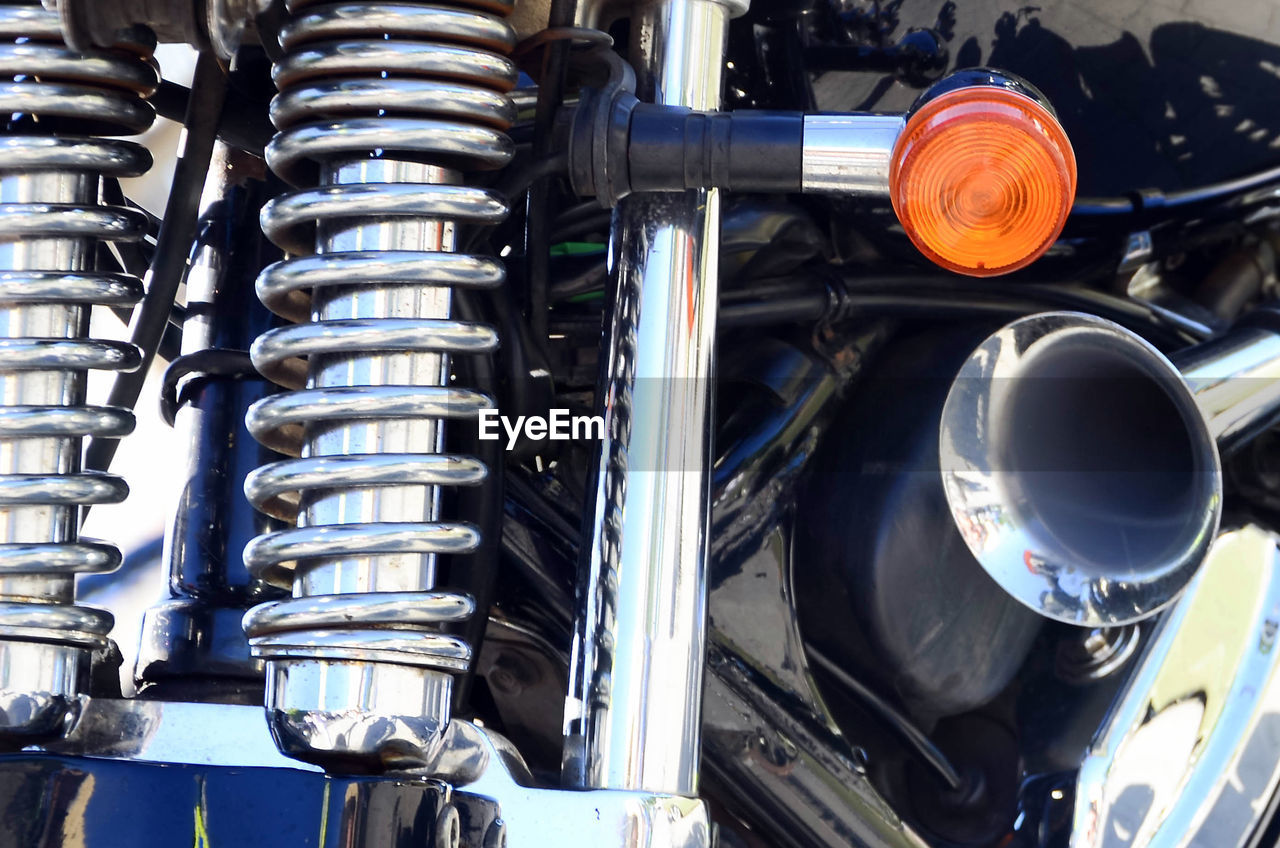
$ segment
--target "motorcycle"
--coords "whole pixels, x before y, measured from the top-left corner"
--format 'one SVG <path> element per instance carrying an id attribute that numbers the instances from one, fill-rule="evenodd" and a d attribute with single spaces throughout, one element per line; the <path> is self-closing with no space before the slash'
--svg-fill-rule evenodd
<path id="1" fill-rule="evenodd" d="M 1280 20 L 1265 8 L 1196 22 L 1153 8 L 964 9 L 952 4 L 807 0 L 2 0 L 0 193 L 0 846 L 495 847 L 557 844 L 657 848 L 728 846 L 1268 846 L 1280 839 L 1280 553 L 1280 312 L 1276 81 Z M 129 484 L 174 492 L 163 539 L 131 551 L 81 535 L 90 514 L 107 533 Z M 158 413 L 184 451 L 111 464 L 138 421 Z M 149 562 L 166 574 L 134 633 L 112 620 Z M 138 177 L 167 164 L 162 202 L 143 202 Z M 145 133 L 159 117 L 182 130 L 176 154 Z"/>

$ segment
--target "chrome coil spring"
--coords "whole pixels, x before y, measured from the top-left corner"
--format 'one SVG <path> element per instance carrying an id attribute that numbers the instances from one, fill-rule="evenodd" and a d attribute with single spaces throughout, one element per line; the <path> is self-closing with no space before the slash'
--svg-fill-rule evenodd
<path id="1" fill-rule="evenodd" d="M 505 54 L 514 44 L 505 2 L 474 3 L 475 9 L 412 2 L 327 3 L 293 0 L 281 40 L 286 55 L 273 69 L 279 92 L 270 111 L 279 131 L 266 152 L 271 169 L 299 189 L 275 199 L 261 213 L 266 236 L 293 256 L 264 270 L 256 288 L 270 310 L 296 323 L 261 335 L 250 353 L 257 370 L 290 390 L 255 403 L 245 421 L 262 444 L 295 457 L 263 467 L 246 481 L 246 494 L 257 509 L 297 525 L 253 540 L 245 549 L 246 566 L 258 577 L 292 590 L 293 598 L 255 607 L 244 620 L 254 654 L 268 662 L 268 709 L 280 747 L 303 758 L 415 756 L 448 721 L 448 673 L 467 669 L 471 647 L 440 628 L 474 614 L 467 596 L 435 591 L 437 556 L 472 553 L 481 541 L 475 525 L 441 520 L 441 487 L 480 485 L 488 470 L 474 458 L 444 453 L 444 420 L 472 418 L 493 404 L 486 394 L 449 385 L 450 355 L 489 353 L 498 345 L 492 328 L 452 318 L 451 292 L 500 286 L 505 272 L 495 259 L 454 253 L 456 225 L 498 223 L 509 211 L 499 194 L 462 184 L 462 170 L 496 169 L 509 162 L 514 148 L 504 132 L 515 116 L 508 93 L 518 74 Z M 392 668 L 418 671 L 419 704 L 363 703 L 352 691 L 324 692 L 315 687 L 340 688 L 339 673 L 392 675 Z M 304 673 L 322 666 L 324 685 Z M 367 676 L 353 689 L 374 690 Z"/>
<path id="2" fill-rule="evenodd" d="M 6 731 L 32 732 L 42 720 L 54 721 L 57 698 L 72 699 L 89 652 L 103 648 L 113 620 L 108 613 L 73 605 L 75 573 L 110 571 L 122 558 L 115 546 L 78 538 L 79 507 L 123 501 L 128 489 L 119 477 L 80 469 L 83 437 L 117 438 L 133 430 L 131 411 L 85 404 L 87 370 L 130 371 L 140 366 L 141 354 L 131 344 L 85 338 L 92 305 L 130 306 L 142 296 L 142 283 L 132 276 L 96 270 L 98 250 L 106 242 L 142 239 L 148 222 L 140 210 L 100 203 L 100 179 L 141 175 L 152 163 L 147 150 L 134 142 L 100 137 L 138 134 L 151 125 L 155 114 L 145 100 L 160 84 L 148 44 L 110 51 L 71 51 L 63 44 L 57 15 L 34 2 L 0 4 L 0 111 L 8 117 L 0 145 L 0 566 L 0 635 L 6 662 L 0 663 L 0 707 Z M 24 678 L 23 664 L 34 675 L 40 662 L 52 662 L 71 675 L 60 682 Z M 42 661 L 28 657 L 36 649 L 47 651 Z M 48 646 L 67 649 L 51 659 Z"/>

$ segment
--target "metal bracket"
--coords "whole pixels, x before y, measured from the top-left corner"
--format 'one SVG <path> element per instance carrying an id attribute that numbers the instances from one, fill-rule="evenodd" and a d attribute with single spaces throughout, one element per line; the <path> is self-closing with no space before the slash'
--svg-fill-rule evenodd
<path id="1" fill-rule="evenodd" d="M 576 791 L 535 786 L 517 750 L 504 738 L 468 722 L 453 720 L 446 731 L 435 760 L 424 769 L 389 774 L 381 779 L 390 782 L 427 778 L 447 784 L 450 806 L 474 808 L 464 821 L 478 823 L 479 832 L 460 831 L 456 845 L 471 848 L 539 848 L 543 846 L 588 845 L 603 848 L 710 848 L 712 831 L 708 809 L 700 799 L 639 791 L 607 790 Z M 128 700 L 90 699 L 75 729 L 65 738 L 40 749 L 52 754 L 141 762 L 318 772 L 320 768 L 288 758 L 278 751 L 261 719 L 261 707 L 234 705 Z M 501 825 L 496 829 L 491 807 L 497 802 Z"/>

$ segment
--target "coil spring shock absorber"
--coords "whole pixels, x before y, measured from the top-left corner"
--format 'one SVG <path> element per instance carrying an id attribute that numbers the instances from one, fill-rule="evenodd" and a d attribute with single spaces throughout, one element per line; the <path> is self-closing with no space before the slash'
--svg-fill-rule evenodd
<path id="1" fill-rule="evenodd" d="M 294 0 L 280 39 L 286 55 L 272 70 L 280 91 L 271 108 L 279 131 L 266 152 L 273 171 L 299 189 L 268 204 L 262 215 L 265 234 L 294 257 L 268 267 L 258 280 L 258 294 L 271 311 L 298 323 L 263 334 L 253 346 L 252 359 L 262 374 L 292 390 L 255 403 L 247 415 L 248 430 L 264 445 L 298 457 L 263 467 L 246 481 L 246 494 L 258 509 L 296 522 L 296 528 L 258 537 L 245 548 L 246 564 L 255 575 L 292 590 L 292 598 L 255 607 L 244 619 L 252 650 L 267 664 L 267 709 L 273 735 L 283 751 L 297 758 L 355 770 L 424 762 L 449 719 L 451 677 L 469 664 L 470 646 L 440 629 L 475 612 L 467 596 L 434 591 L 438 556 L 471 553 L 481 541 L 475 526 L 441 520 L 441 487 L 480 484 L 487 469 L 474 459 L 444 453 L 444 419 L 471 418 L 492 402 L 482 393 L 449 386 L 449 355 L 489 352 L 498 344 L 492 328 L 451 319 L 451 288 L 497 287 L 505 275 L 497 260 L 454 253 L 457 223 L 493 224 L 507 215 L 506 203 L 492 192 L 462 185 L 460 168 L 499 168 L 510 160 L 513 145 L 503 132 L 513 120 L 514 65 L 503 55 L 513 44 L 505 0 L 472 0 L 473 9 L 410 2 L 326 4 Z"/>
<path id="2" fill-rule="evenodd" d="M 86 339 L 91 305 L 130 306 L 142 296 L 142 285 L 134 276 L 96 271 L 98 251 L 108 241 L 141 239 L 147 222 L 141 211 L 100 203 L 100 176 L 120 177 L 141 175 L 152 162 L 146 150 L 133 142 L 97 137 L 140 133 L 152 123 L 155 114 L 145 100 L 159 85 L 148 43 L 127 44 L 115 51 L 69 51 L 63 44 L 57 15 L 36 2 L 0 4 L 0 62 L 6 82 L 0 85 L 0 109 L 8 123 L 0 140 L 0 415 L 0 733 L 8 745 L 61 734 L 77 716 L 94 653 L 107 648 L 112 619 L 109 613 L 73 605 L 75 573 L 111 571 L 122 559 L 114 546 L 78 538 L 79 506 L 122 501 L 128 489 L 118 477 L 81 470 L 82 438 L 126 435 L 135 423 L 129 410 L 86 405 L 86 369 L 125 371 L 140 367 L 141 356 L 131 344 Z"/>

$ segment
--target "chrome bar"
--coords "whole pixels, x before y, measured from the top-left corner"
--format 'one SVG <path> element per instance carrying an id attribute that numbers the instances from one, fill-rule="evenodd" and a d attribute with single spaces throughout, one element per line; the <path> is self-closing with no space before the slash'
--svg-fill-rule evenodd
<path id="1" fill-rule="evenodd" d="M 419 753 L 433 746 L 449 721 L 452 678 L 447 672 L 423 663 L 395 664 L 373 650 L 358 650 L 355 636 L 308 630 L 283 637 L 291 645 L 267 666 L 267 701 L 282 750 L 304 758 L 343 755 L 376 759 L 384 746 L 396 745 Z M 349 555 L 317 557 L 298 564 L 292 578 L 294 599 L 377 593 L 385 597 L 432 591 L 437 576 L 435 553 L 366 554 L 358 551 Z M 333 486 L 302 492 L 298 514 L 298 528 L 323 528 L 386 523 L 394 527 L 429 527 L 440 518 L 440 486 L 415 484 L 351 488 L 334 476 Z M 349 419 L 311 421 L 305 428 L 302 458 L 443 453 L 444 424 L 434 417 L 362 418 L 353 414 Z M 371 352 L 356 345 L 350 352 L 314 354 L 308 360 L 307 389 L 340 389 L 352 386 L 447 386 L 449 355 L 441 351 Z M 375 284 L 355 278 L 350 284 L 318 288 L 312 296 L 311 319 L 314 324 L 357 319 L 448 319 L 452 294 L 447 286 Z M 454 251 L 454 222 L 423 217 L 375 219 L 356 217 L 319 226 L 316 241 L 317 255 L 397 251 L 447 253 Z M 321 174 L 325 185 L 405 184 L 416 185 L 457 184 L 459 173 L 431 165 L 382 159 L 331 162 Z M 294 644 L 318 645 L 327 635 L 340 640 L 341 648 L 311 652 Z M 273 641 L 260 626 L 251 634 L 258 649 Z M 308 628 L 330 627 L 308 613 L 302 618 Z"/>
<path id="2" fill-rule="evenodd" d="M 74 370 L 17 370 L 0 373 L 0 397 L 6 405 L 39 407 L 84 404 L 86 393 L 86 373 Z M 77 304 L 53 303 L 49 304 L 11 303 L 0 306 L 0 335 L 9 338 L 75 338 L 87 335 L 89 309 Z M 32 203 L 67 204 L 83 207 L 96 201 L 97 177 L 89 173 L 56 172 L 25 174 L 6 173 L 0 176 L 0 202 L 11 204 Z M 0 511 L 0 543 L 70 543 L 76 539 L 77 506 L 40 503 L 27 506 L 10 506 Z M 81 439 L 46 437 L 0 441 L 0 474 L 71 474 L 80 470 Z M 0 269 L 17 271 L 62 269 L 81 271 L 92 269 L 92 240 L 85 238 L 13 240 L 0 245 Z M 75 575 L 52 572 L 7 574 L 0 577 L 0 596 L 35 599 L 45 602 L 70 603 Z"/>
<path id="3" fill-rule="evenodd" d="M 615 300 L 605 343 L 608 357 L 599 396 L 606 431 L 597 455 L 598 475 L 588 506 L 590 546 L 584 547 L 570 683 L 565 715 L 565 781 L 580 787 L 638 790 L 688 795 L 696 794 L 706 623 L 706 556 L 709 513 L 710 396 L 717 293 L 720 198 L 716 189 L 626 198 L 614 218 Z M 722 67 L 730 15 L 746 10 L 710 0 L 661 0 L 638 7 L 632 17 L 633 55 L 640 96 L 667 105 L 714 111 L 720 104 Z"/>
<path id="4" fill-rule="evenodd" d="M 802 187 L 805 192 L 829 191 L 859 195 L 887 196 L 889 191 L 889 176 L 894 147 L 906 121 L 905 115 L 848 114 L 816 114 L 804 116 L 802 152 Z"/>
<path id="5" fill-rule="evenodd" d="M 1221 453 L 1227 453 L 1250 439 L 1275 421 L 1280 405 L 1280 335 L 1268 328 L 1237 328 L 1217 339 L 1205 342 L 1171 357 L 1193 394 L 1211 435 L 1216 439 Z"/>
<path id="6" fill-rule="evenodd" d="M 315 562 L 295 572 L 295 596 L 360 592 L 421 591 L 434 587 L 436 555 L 428 553 L 346 557 Z M 345 488 L 316 492 L 301 503 L 299 527 L 368 522 L 433 522 L 439 520 L 439 486 L 406 485 L 359 489 Z M 448 354 L 439 351 L 370 353 L 359 349 L 348 354 L 327 354 L 310 359 L 309 388 L 326 388 L 353 386 L 444 386 L 448 379 Z M 444 427 L 434 418 L 367 420 L 354 419 L 309 427 L 304 457 L 426 452 L 443 453 Z M 413 318 L 448 319 L 451 307 L 451 289 L 419 285 L 372 285 L 355 282 L 350 286 L 337 286 L 319 291 L 313 299 L 312 322 L 373 318 Z M 317 254 L 362 251 L 454 251 L 454 223 L 413 218 L 347 222 L 321 228 Z M 460 182 L 460 175 L 431 165 L 383 160 L 365 160 L 331 166 L 326 183 L 337 185 L 380 183 L 438 184 Z"/>
<path id="7" fill-rule="evenodd" d="M 321 767 L 288 758 L 277 749 L 263 720 L 261 706 L 132 699 L 95 698 L 89 700 L 79 721 L 66 737 L 46 744 L 42 749 L 55 754 L 144 762 L 298 770 L 320 772 Z"/>
<path id="8" fill-rule="evenodd" d="M 66 733 L 84 706 L 94 655 L 109 649 L 110 613 L 74 605 L 76 573 L 109 573 L 121 560 L 117 548 L 79 536 L 81 507 L 121 502 L 129 489 L 120 477 L 83 469 L 81 450 L 85 437 L 116 439 L 133 430 L 132 411 L 87 404 L 87 371 L 136 371 L 143 359 L 133 345 L 88 338 L 92 305 L 132 306 L 142 295 L 141 281 L 127 275 L 98 270 L 97 252 L 109 242 L 141 240 L 145 232 L 146 217 L 138 210 L 110 204 L 100 197 L 101 177 L 138 177 L 152 161 L 142 146 L 110 137 L 139 134 L 149 127 L 155 114 L 143 100 L 160 82 L 148 45 L 137 40 L 125 50 L 81 55 L 65 48 L 56 12 L 36 4 L 0 3 L 0 53 L 10 70 L 4 93 L 10 114 L 0 147 L 0 422 L 0 735 L 11 749 Z"/>
<path id="9" fill-rule="evenodd" d="M 1076 794 L 1071 848 L 1095 848 L 1122 844 L 1131 848 L 1158 848 L 1189 845 L 1244 846 L 1268 811 L 1268 802 L 1280 784 L 1280 654 L 1276 642 L 1280 597 L 1280 557 L 1275 536 L 1252 526 L 1220 536 L 1206 562 L 1181 599 L 1165 615 L 1142 660 L 1081 763 Z"/>

